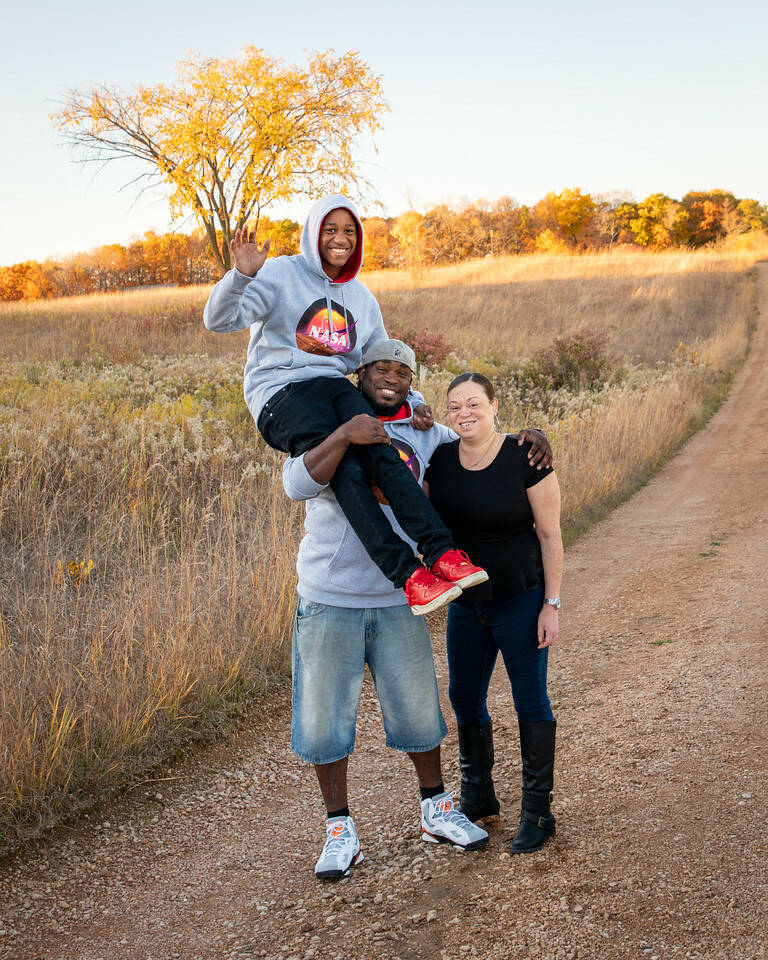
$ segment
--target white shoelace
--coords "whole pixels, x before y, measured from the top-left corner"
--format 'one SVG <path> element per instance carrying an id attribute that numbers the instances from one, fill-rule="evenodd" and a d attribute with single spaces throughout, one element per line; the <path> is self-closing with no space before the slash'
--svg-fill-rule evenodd
<path id="1" fill-rule="evenodd" d="M 337 821 L 330 821 L 327 827 L 327 837 L 323 852 L 324 856 L 338 853 L 344 846 L 347 840 L 351 838 L 351 832 L 345 822 L 343 829 L 337 835 L 332 835 L 332 828 L 331 824 Z"/>
<path id="2" fill-rule="evenodd" d="M 466 817 L 454 805 L 453 801 L 457 791 L 454 790 L 436 800 L 433 798 L 434 804 L 441 816 L 450 823 L 458 824 L 462 824 L 466 822 Z"/>

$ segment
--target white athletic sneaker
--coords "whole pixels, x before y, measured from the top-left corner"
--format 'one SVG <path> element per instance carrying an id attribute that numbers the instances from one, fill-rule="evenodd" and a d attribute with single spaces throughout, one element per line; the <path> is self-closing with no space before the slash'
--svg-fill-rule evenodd
<path id="1" fill-rule="evenodd" d="M 427 842 L 438 843 L 449 842 L 465 850 L 473 850 L 486 844 L 489 838 L 488 833 L 473 823 L 454 806 L 453 799 L 456 791 L 447 791 L 436 796 L 421 801 L 422 819 L 422 839 Z"/>
<path id="2" fill-rule="evenodd" d="M 315 875 L 322 879 L 336 879 L 346 876 L 350 871 L 351 867 L 359 863 L 364 859 L 354 823 L 351 817 L 338 817 L 326 821 L 326 831 L 327 837 L 322 853 L 315 866 Z"/>

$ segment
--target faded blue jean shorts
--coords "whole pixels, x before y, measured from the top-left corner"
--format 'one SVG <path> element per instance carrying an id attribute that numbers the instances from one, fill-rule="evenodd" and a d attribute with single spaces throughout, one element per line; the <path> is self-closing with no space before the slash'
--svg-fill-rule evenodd
<path id="1" fill-rule="evenodd" d="M 440 705 L 429 634 L 423 618 L 414 616 L 407 605 L 372 608 L 347 608 L 330 606 L 299 597 L 293 635 L 292 733 L 291 748 L 301 759 L 314 764 L 332 763 L 351 754 L 355 744 L 356 718 L 366 662 L 373 679 L 381 709 L 388 747 L 407 752 L 430 751 L 440 744 L 447 731 Z"/>

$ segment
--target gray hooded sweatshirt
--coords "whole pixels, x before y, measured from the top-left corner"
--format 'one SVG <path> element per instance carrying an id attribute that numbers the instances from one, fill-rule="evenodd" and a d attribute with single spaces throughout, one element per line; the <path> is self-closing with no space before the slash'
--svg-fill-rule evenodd
<path id="1" fill-rule="evenodd" d="M 406 603 L 403 590 L 395 587 L 373 562 L 345 517 L 330 487 L 317 483 L 306 468 L 303 456 L 286 460 L 283 471 L 283 486 L 290 499 L 306 502 L 305 533 L 299 548 L 297 563 L 299 594 L 308 600 L 333 606 L 359 608 L 396 606 Z M 382 422 L 394 445 L 420 484 L 437 445 L 456 439 L 456 434 L 444 425 L 437 424 L 425 431 L 416 430 L 412 424 L 412 409 L 409 403 L 406 415 L 396 420 Z M 395 519 L 390 507 L 381 505 L 397 534 L 417 551 L 415 544 L 407 538 Z"/>
<path id="2" fill-rule="evenodd" d="M 378 303 L 370 292 L 357 278 L 362 262 L 363 232 L 361 220 L 353 202 L 341 195 L 331 195 L 318 201 L 310 210 L 301 237 L 300 254 L 267 259 L 255 277 L 249 277 L 233 268 L 216 284 L 205 306 L 203 323 L 210 331 L 227 332 L 250 327 L 250 339 L 244 375 L 244 396 L 255 421 L 268 399 L 289 382 L 329 376 L 342 377 L 355 371 L 368 344 L 387 337 Z M 320 229 L 327 214 L 337 208 L 346 208 L 356 221 L 358 234 L 356 248 L 339 279 L 333 282 L 324 272 L 318 246 Z"/>

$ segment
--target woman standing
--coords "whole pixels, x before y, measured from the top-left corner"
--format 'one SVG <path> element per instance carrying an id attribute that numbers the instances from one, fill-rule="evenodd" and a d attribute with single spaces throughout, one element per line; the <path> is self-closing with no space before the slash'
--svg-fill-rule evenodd
<path id="1" fill-rule="evenodd" d="M 456 378 L 448 388 L 449 423 L 460 439 L 437 447 L 426 475 L 432 502 L 454 537 L 456 547 L 469 553 L 489 573 L 489 581 L 464 592 L 449 608 L 447 632 L 450 701 L 457 716 L 462 780 L 461 810 L 471 821 L 500 813 L 491 775 L 494 760 L 491 718 L 487 709 L 487 692 L 497 655 L 500 651 L 510 680 L 519 727 L 523 774 L 521 823 L 509 849 L 513 854 L 538 850 L 555 832 L 555 819 L 550 810 L 553 776 L 556 726 L 546 689 L 548 648 L 558 637 L 563 548 L 560 527 L 560 490 L 552 468 L 538 469 L 528 463 L 529 444 L 520 445 L 494 428 L 498 404 L 491 382 L 481 374 L 465 373 Z"/>

